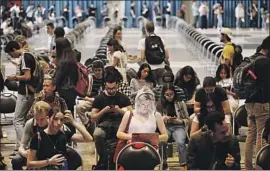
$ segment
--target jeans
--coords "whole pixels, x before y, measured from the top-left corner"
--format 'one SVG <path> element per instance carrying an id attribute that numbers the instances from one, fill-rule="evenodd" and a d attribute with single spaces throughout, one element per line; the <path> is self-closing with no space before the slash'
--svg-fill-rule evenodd
<path id="1" fill-rule="evenodd" d="M 187 149 L 185 143 L 186 138 L 186 134 L 185 127 L 181 125 L 166 125 L 168 135 L 169 139 L 172 135 L 172 137 L 175 141 L 177 145 L 179 156 L 179 164 L 181 165 L 185 165 L 186 163 Z M 166 151 L 167 144 L 166 143 L 163 147 L 164 151 L 163 150 L 164 156 L 165 161 L 167 160 L 167 156 Z"/>
<path id="2" fill-rule="evenodd" d="M 246 169 L 251 170 L 253 169 L 252 161 L 253 157 L 253 150 L 255 142 L 256 142 L 256 155 L 262 146 L 262 132 L 266 122 L 269 117 L 269 103 L 246 103 L 245 106 L 248 116 L 248 130 L 247 137 L 245 145 L 245 165 Z"/>
<path id="3" fill-rule="evenodd" d="M 105 143 L 106 141 L 106 133 L 102 128 L 98 127 L 97 126 L 94 132 L 94 137 L 95 145 L 97 152 L 99 156 L 99 159 L 101 163 L 105 163 L 107 160 L 108 154 Z"/>
<path id="4" fill-rule="evenodd" d="M 241 28 L 241 22 L 242 24 L 241 18 L 236 18 L 236 28 Z"/>
<path id="5" fill-rule="evenodd" d="M 34 95 L 27 95 L 29 96 L 18 94 L 17 97 L 16 105 L 15 110 L 13 121 L 13 124 L 15 128 L 16 134 L 17 139 L 15 140 L 20 141 L 24 132 L 24 126 L 26 117 L 28 112 L 33 104 L 34 100 Z"/>
<path id="6" fill-rule="evenodd" d="M 222 15 L 218 15 L 217 18 L 217 28 L 220 28 L 221 30 L 223 23 Z"/>
<path id="7" fill-rule="evenodd" d="M 193 24 L 192 24 L 194 28 L 198 28 L 198 25 L 199 15 L 195 16 L 193 16 Z"/>
<path id="8" fill-rule="evenodd" d="M 166 21 L 166 28 L 169 28 L 169 21 L 170 15 L 168 14 L 165 15 Z"/>
<path id="9" fill-rule="evenodd" d="M 207 29 L 207 16 L 206 15 L 204 16 L 199 17 L 201 18 L 201 20 L 200 25 L 201 29 Z"/>
<path id="10" fill-rule="evenodd" d="M 27 158 L 23 157 L 22 155 L 18 153 L 19 154 L 16 154 L 11 161 L 13 171 L 14 170 L 23 170 L 23 166 L 26 166 L 27 162 Z"/>
<path id="11" fill-rule="evenodd" d="M 264 15 L 261 16 L 262 22 L 262 29 L 266 29 L 266 16 Z"/>

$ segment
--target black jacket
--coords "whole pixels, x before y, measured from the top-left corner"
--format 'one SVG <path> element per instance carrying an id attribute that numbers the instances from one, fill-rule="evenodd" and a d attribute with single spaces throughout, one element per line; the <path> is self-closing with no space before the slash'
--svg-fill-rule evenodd
<path id="1" fill-rule="evenodd" d="M 187 164 L 188 170 L 198 170 L 196 169 L 203 170 L 216 170 L 240 170 L 240 162 L 241 160 L 239 144 L 238 140 L 234 137 L 230 136 L 228 141 L 224 143 L 218 142 L 219 143 L 214 143 L 212 142 L 212 138 L 209 131 L 205 131 L 207 132 L 202 132 L 195 135 L 191 137 L 188 148 Z M 232 155 L 233 156 L 235 161 L 234 165 L 230 168 L 228 168 L 225 164 L 225 160 L 227 156 L 228 153 Z"/>

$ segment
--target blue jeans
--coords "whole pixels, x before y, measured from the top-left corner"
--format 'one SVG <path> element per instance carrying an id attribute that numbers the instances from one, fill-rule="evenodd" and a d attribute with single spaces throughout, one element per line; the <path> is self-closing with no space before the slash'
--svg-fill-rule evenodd
<path id="1" fill-rule="evenodd" d="M 222 15 L 218 15 L 217 18 L 217 22 L 218 20 L 217 24 L 217 28 L 220 28 L 221 30 L 223 23 Z"/>
<path id="2" fill-rule="evenodd" d="M 187 150 L 185 143 L 186 138 L 186 134 L 185 127 L 181 125 L 166 125 L 168 136 L 170 139 L 171 135 L 177 145 L 179 156 L 179 163 L 180 165 L 184 165 L 186 164 L 186 160 Z"/>

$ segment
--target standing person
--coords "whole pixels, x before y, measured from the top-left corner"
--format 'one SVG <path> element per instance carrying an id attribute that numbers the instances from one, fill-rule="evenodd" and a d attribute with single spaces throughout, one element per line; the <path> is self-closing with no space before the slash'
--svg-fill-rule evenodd
<path id="1" fill-rule="evenodd" d="M 201 20 L 200 22 L 201 26 L 201 29 L 207 29 L 207 25 L 208 25 L 207 21 L 207 17 L 209 12 L 209 7 L 208 9 L 207 2 L 205 1 L 203 1 L 199 9 L 200 16 Z"/>
<path id="2" fill-rule="evenodd" d="M 154 4 L 153 13 L 152 11 L 153 16 L 153 20 L 155 27 L 156 25 L 156 21 L 157 23 L 156 19 L 158 15 L 159 17 L 161 15 L 161 11 L 159 5 L 159 1 L 157 0 L 155 0 Z"/>
<path id="3" fill-rule="evenodd" d="M 258 15 L 257 17 L 258 11 L 257 6 L 255 1 L 254 0 L 251 7 L 250 7 L 248 12 L 250 21 L 250 29 L 253 30 L 251 29 L 256 30 L 254 29 L 258 28 Z"/>
<path id="4" fill-rule="evenodd" d="M 192 7 L 193 20 L 193 24 L 192 24 L 194 28 L 198 28 L 198 26 L 199 22 L 198 24 L 199 18 L 199 11 L 198 4 L 197 0 L 193 0 Z"/>
<path id="5" fill-rule="evenodd" d="M 132 18 L 132 27 L 136 28 L 136 14 L 135 5 L 136 5 L 134 0 L 132 0 L 131 3 L 130 10 L 130 14 Z"/>
<path id="6" fill-rule="evenodd" d="M 5 53 L 7 53 L 13 58 L 21 58 L 21 61 L 19 65 L 20 73 L 13 75 L 8 76 L 7 79 L 11 81 L 19 81 L 19 83 L 17 99 L 14 117 L 13 119 L 13 123 L 15 127 L 16 135 L 16 139 L 18 143 L 21 139 L 23 132 L 23 127 L 25 123 L 25 118 L 34 101 L 34 93 L 36 92 L 32 92 L 30 87 L 34 86 L 34 83 L 33 74 L 36 68 L 36 61 L 33 55 L 29 53 L 24 53 L 24 49 L 20 46 L 18 42 L 14 41 L 9 41 L 11 42 L 8 42 L 5 48 Z"/>
<path id="7" fill-rule="evenodd" d="M 232 32 L 231 30 L 227 28 L 223 28 L 220 33 L 221 33 L 220 40 L 221 43 L 222 41 L 225 45 L 223 49 L 222 55 L 220 59 L 221 59 L 220 63 L 222 64 L 226 64 L 226 65 L 231 68 L 234 64 L 233 65 L 235 50 L 234 52 L 234 47 L 231 41 L 231 40 L 233 37 Z M 232 69 L 234 69 L 233 67 Z"/>
<path id="8" fill-rule="evenodd" d="M 95 7 L 93 2 L 92 1 L 88 9 L 88 15 L 89 17 L 93 17 L 96 18 L 96 7 Z"/>
<path id="9" fill-rule="evenodd" d="M 262 29 L 265 30 L 266 30 L 266 19 L 268 11 L 267 4 L 265 0 L 264 0 L 261 6 L 261 11 L 260 9 L 261 15 L 261 19 Z"/>
<path id="10" fill-rule="evenodd" d="M 244 23 L 245 19 L 244 21 L 245 15 L 245 10 L 242 3 L 240 1 L 235 9 L 236 24 L 236 28 L 238 29 L 242 27 L 241 25 L 243 25 L 240 23 Z"/>
<path id="11" fill-rule="evenodd" d="M 69 5 L 68 4 L 64 6 L 66 7 L 64 7 L 62 15 L 65 17 L 67 23 L 65 23 L 65 26 L 68 27 L 69 19 Z"/>
<path id="12" fill-rule="evenodd" d="M 217 13 L 217 28 L 218 30 L 222 29 L 223 23 L 223 8 L 221 4 L 217 9 L 216 11 Z"/>
<path id="13" fill-rule="evenodd" d="M 56 42 L 56 51 L 57 57 L 56 62 L 57 60 L 56 67 L 55 80 L 56 84 L 56 88 L 60 96 L 61 97 L 65 100 L 69 110 L 74 114 L 74 108 L 75 102 L 77 95 L 77 93 L 74 87 L 76 84 L 78 80 L 78 71 L 77 62 L 75 58 L 75 54 L 71 46 L 71 44 L 69 40 L 65 38 L 57 38 L 55 42 Z"/>
<path id="14" fill-rule="evenodd" d="M 266 73 L 270 73 L 270 46 L 269 48 L 270 40 L 270 35 L 263 40 L 261 45 L 261 49 L 259 53 L 255 54 L 257 56 L 255 59 L 254 68 L 253 72 L 257 77 L 256 82 L 257 88 L 255 92 L 246 99 L 245 104 L 248 116 L 248 130 L 247 137 L 245 145 L 245 168 L 249 170 L 253 170 L 253 163 L 252 161 L 254 152 L 253 152 L 255 141 L 256 143 L 256 155 L 262 146 L 261 139 L 262 141 L 262 133 L 264 126 L 265 128 L 265 123 L 269 117 L 270 113 L 269 105 L 270 103 L 270 81 L 269 77 Z"/>
<path id="15" fill-rule="evenodd" d="M 146 2 L 144 2 L 143 5 L 142 12 L 142 16 L 146 19 L 148 19 L 149 15 L 149 10 Z"/>
<path id="16" fill-rule="evenodd" d="M 47 46 L 48 52 L 52 52 L 52 51 L 55 46 L 55 39 L 54 32 L 55 28 L 53 23 L 51 22 L 46 25 L 46 26 L 48 37 L 48 48 Z"/>
<path id="17" fill-rule="evenodd" d="M 172 7 L 171 6 L 171 2 L 172 1 L 168 0 L 167 4 L 166 13 L 165 18 L 166 16 L 166 28 L 169 28 L 169 21 L 171 14 Z"/>
<path id="18" fill-rule="evenodd" d="M 184 4 L 182 4 L 178 12 L 178 17 L 184 20 L 185 20 L 186 10 L 186 5 Z"/>
<path id="19" fill-rule="evenodd" d="M 154 82 L 155 80 L 156 85 L 162 84 L 162 79 L 160 74 L 163 73 L 165 67 L 165 63 L 166 59 L 168 62 L 169 58 L 169 53 L 166 44 L 165 44 L 163 39 L 158 36 L 154 33 L 155 29 L 153 22 L 149 21 L 146 24 L 146 28 L 145 28 L 147 36 L 147 37 L 140 40 L 139 43 L 138 49 L 140 52 L 140 56 L 142 61 L 146 60 L 146 61 L 150 66 L 152 70 L 153 78 Z"/>

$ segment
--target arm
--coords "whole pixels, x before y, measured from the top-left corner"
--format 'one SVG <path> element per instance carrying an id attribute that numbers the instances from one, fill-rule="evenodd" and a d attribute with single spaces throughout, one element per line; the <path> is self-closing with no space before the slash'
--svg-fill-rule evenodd
<path id="1" fill-rule="evenodd" d="M 117 132 L 117 138 L 124 140 L 131 140 L 132 136 L 132 134 L 125 133 L 124 130 L 126 129 L 128 121 L 130 114 L 130 112 L 127 112 L 123 117 L 121 123 Z"/>
<path id="2" fill-rule="evenodd" d="M 136 87 L 136 79 L 134 78 L 132 78 L 130 83 L 131 97 L 135 97 L 138 91 L 137 91 L 135 87 Z"/>
<path id="3" fill-rule="evenodd" d="M 187 160 L 187 169 L 190 170 L 198 170 L 198 166 L 196 164 L 196 155 L 197 153 L 196 149 L 196 145 L 194 141 L 195 140 L 191 138 L 191 141 L 190 139 L 188 147 Z"/>
<path id="4" fill-rule="evenodd" d="M 20 146 L 18 150 L 18 151 L 23 157 L 27 158 L 27 156 L 29 152 L 29 150 L 26 150 L 26 146 L 28 145 L 31 140 L 32 136 L 30 132 L 31 132 L 33 120 L 32 121 L 31 119 L 27 121 L 24 128 L 24 132 L 21 140 Z"/>
<path id="5" fill-rule="evenodd" d="M 201 103 L 196 101 L 195 100 L 194 107 L 194 112 L 195 114 L 199 114 L 201 109 Z"/>
<path id="6" fill-rule="evenodd" d="M 45 167 L 50 165 L 50 164 L 49 160 L 45 160 L 37 161 L 36 157 L 37 151 L 32 149 L 30 149 L 27 159 L 27 167 L 28 169 L 39 168 Z"/>
<path id="7" fill-rule="evenodd" d="M 119 61 L 119 58 L 118 58 L 114 56 L 113 58 L 114 58 L 112 66 L 116 67 Z"/>
<path id="8" fill-rule="evenodd" d="M 160 113 L 156 113 L 155 115 L 157 123 L 157 126 L 159 130 L 161 135 L 159 135 L 159 140 L 165 142 L 167 142 L 168 138 L 168 136 L 166 128 L 161 115 Z"/>
<path id="9" fill-rule="evenodd" d="M 169 53 L 168 49 L 165 49 L 165 59 L 169 60 Z"/>
<path id="10" fill-rule="evenodd" d="M 199 130 L 199 123 L 197 122 L 192 121 L 191 126 L 190 136 L 192 137 L 194 135 L 202 131 L 201 130 L 200 128 Z"/>
<path id="11" fill-rule="evenodd" d="M 71 138 L 72 141 L 79 142 L 90 142 L 94 139 L 92 137 L 82 124 L 80 124 L 76 122 L 75 121 L 72 125 L 77 129 L 75 130 L 78 130 L 80 134 L 74 134 Z"/>
<path id="12" fill-rule="evenodd" d="M 107 106 L 101 110 L 94 108 L 92 109 L 91 114 L 91 119 L 93 119 L 93 121 L 96 121 L 102 116 L 110 110 L 110 108 L 111 107 Z"/>
<path id="13" fill-rule="evenodd" d="M 227 115 L 231 115 L 230 105 L 228 100 L 223 101 L 221 102 L 223 109 L 224 113 Z"/>

